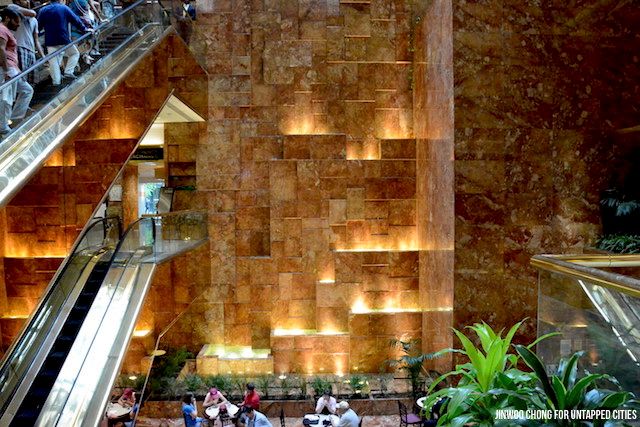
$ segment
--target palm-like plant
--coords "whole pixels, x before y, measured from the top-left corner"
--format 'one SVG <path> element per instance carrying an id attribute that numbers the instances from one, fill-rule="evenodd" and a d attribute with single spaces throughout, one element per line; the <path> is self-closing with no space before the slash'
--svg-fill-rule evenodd
<path id="1" fill-rule="evenodd" d="M 437 358 L 451 351 L 450 349 L 447 349 L 431 353 L 421 353 L 420 339 L 413 339 L 406 341 L 398 339 L 391 339 L 389 345 L 393 348 L 401 350 L 402 354 L 399 358 L 387 360 L 386 364 L 392 368 L 403 370 L 408 374 L 411 384 L 413 397 L 416 398 L 421 390 L 423 379 L 430 378 L 430 373 L 425 369 L 424 364 L 425 361 Z"/>

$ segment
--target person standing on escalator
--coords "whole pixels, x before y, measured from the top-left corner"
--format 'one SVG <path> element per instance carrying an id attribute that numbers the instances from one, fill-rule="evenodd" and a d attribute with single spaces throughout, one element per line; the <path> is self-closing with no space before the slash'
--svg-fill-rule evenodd
<path id="1" fill-rule="evenodd" d="M 33 89 L 23 78 L 19 78 L 7 87 L 3 89 L 0 95 L 0 139 L 12 131 L 8 124 L 9 119 L 16 121 L 24 118 L 33 94 Z M 17 42 L 12 32 L 18 29 L 20 25 L 20 15 L 13 10 L 9 9 L 4 9 L 0 14 L 2 21 L 0 24 L 0 84 L 2 84 L 20 73 L 18 62 L 17 49 Z"/>
<path id="2" fill-rule="evenodd" d="M 92 31 L 85 26 L 77 15 L 67 6 L 61 3 L 60 0 L 51 0 L 50 4 L 42 8 L 38 15 L 39 28 L 44 29 L 45 35 L 45 45 L 48 54 L 64 49 L 64 53 L 54 56 L 49 62 L 49 72 L 51 76 L 53 86 L 61 85 L 61 70 L 62 58 L 66 57 L 66 63 L 64 69 L 64 77 L 71 79 L 76 77 L 74 72 L 79 60 L 80 54 L 75 44 L 67 47 L 71 42 L 69 31 L 69 23 L 83 33 Z"/>
<path id="3" fill-rule="evenodd" d="M 36 53 L 43 57 L 45 56 L 39 40 L 38 33 L 38 23 L 35 17 L 37 13 L 30 8 L 30 0 L 13 0 L 13 4 L 8 5 L 7 8 L 13 10 L 19 14 L 21 18 L 21 22 L 19 28 L 13 32 L 17 42 L 17 51 L 20 69 L 24 71 L 36 63 Z M 31 71 L 26 77 L 27 81 L 33 86 L 35 82 L 35 74 Z"/>

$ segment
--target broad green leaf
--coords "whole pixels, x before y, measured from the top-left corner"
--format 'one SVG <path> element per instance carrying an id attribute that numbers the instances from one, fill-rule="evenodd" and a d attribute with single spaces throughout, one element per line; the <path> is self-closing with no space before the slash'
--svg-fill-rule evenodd
<path id="1" fill-rule="evenodd" d="M 604 409 L 612 409 L 610 410 L 616 409 L 620 407 L 628 400 L 634 395 L 628 392 L 614 392 L 605 398 L 602 404 L 601 408 Z"/>
<path id="2" fill-rule="evenodd" d="M 536 354 L 524 346 L 520 345 L 516 345 L 516 350 L 521 356 L 525 362 L 534 372 L 538 377 L 545 392 L 548 398 L 556 409 L 558 406 L 558 400 L 553 387 L 552 387 L 544 366 Z"/>
<path id="3" fill-rule="evenodd" d="M 579 358 L 583 356 L 585 352 L 575 352 L 571 357 L 564 365 L 564 373 L 557 372 L 562 376 L 562 381 L 566 389 L 569 389 L 574 386 L 577 374 L 577 365 Z"/>
<path id="4" fill-rule="evenodd" d="M 562 335 L 562 333 L 558 332 L 553 332 L 546 334 L 539 337 L 534 341 L 525 347 L 531 349 L 535 346 L 540 342 L 551 337 Z"/>
<path id="5" fill-rule="evenodd" d="M 603 376 L 599 374 L 591 374 L 584 377 L 577 381 L 574 387 L 569 390 L 566 400 L 566 408 L 568 409 L 575 408 L 582 400 L 586 390 L 589 386 L 594 385 L 596 380 L 600 379 Z"/>
<path id="6" fill-rule="evenodd" d="M 558 403 L 557 409 L 565 409 L 566 393 L 566 389 L 562 381 L 559 377 L 554 375 L 551 379 L 551 383 L 553 388 L 555 392 Z"/>

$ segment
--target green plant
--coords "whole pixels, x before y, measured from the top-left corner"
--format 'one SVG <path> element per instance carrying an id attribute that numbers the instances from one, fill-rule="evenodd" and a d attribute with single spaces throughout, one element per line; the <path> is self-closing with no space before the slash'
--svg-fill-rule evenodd
<path id="1" fill-rule="evenodd" d="M 349 377 L 349 386 L 354 394 L 359 395 L 364 394 L 368 392 L 368 382 L 367 378 L 361 375 L 354 374 Z"/>
<path id="2" fill-rule="evenodd" d="M 628 403 L 634 403 L 633 394 L 625 391 L 615 391 L 598 388 L 596 383 L 601 380 L 607 380 L 611 383 L 617 384 L 616 379 L 606 374 L 588 374 L 578 380 L 578 362 L 585 352 L 577 352 L 567 359 L 562 359 L 559 364 L 556 373 L 550 376 L 547 373 L 542 362 L 536 354 L 528 348 L 520 345 L 516 345 L 516 350 L 525 362 L 533 371 L 537 375 L 540 385 L 536 390 L 540 396 L 533 394 L 529 397 L 530 406 L 539 409 L 562 410 L 582 409 L 595 410 L 613 410 L 623 407 Z M 560 419 L 555 421 L 556 425 L 563 426 L 579 426 L 584 424 L 580 421 Z M 605 425 L 603 420 L 594 420 L 594 425 Z"/>
<path id="3" fill-rule="evenodd" d="M 150 375 L 147 387 L 149 391 L 147 394 L 150 398 L 172 398 L 180 395 L 183 388 L 181 382 L 177 381 L 177 377 L 188 359 L 193 358 L 193 354 L 184 347 L 176 349 L 169 349 L 165 355 L 154 358 L 154 363 Z"/>
<path id="4" fill-rule="evenodd" d="M 289 377 L 285 375 L 281 375 L 279 378 L 280 382 L 279 386 L 283 395 L 283 398 L 286 399 L 289 397 L 290 393 L 294 386 L 292 378 Z"/>
<path id="5" fill-rule="evenodd" d="M 195 394 L 206 394 L 202 392 L 205 390 L 205 383 L 200 375 L 192 373 L 190 373 L 185 375 L 185 376 L 182 380 L 182 384 L 186 391 L 191 392 Z"/>
<path id="6" fill-rule="evenodd" d="M 142 391 L 146 379 L 146 375 L 142 374 L 122 374 L 117 378 L 116 383 L 116 387 L 123 388 L 132 388 L 138 392 Z"/>
<path id="7" fill-rule="evenodd" d="M 314 377 L 311 382 L 311 387 L 314 392 L 314 396 L 318 396 L 322 395 L 325 390 L 332 390 L 332 385 L 330 381 L 322 377 Z"/>
<path id="8" fill-rule="evenodd" d="M 607 235 L 599 237 L 596 242 L 596 247 L 599 249 L 615 253 L 635 254 L 640 253 L 640 235 L 632 235 L 614 234 L 612 235 Z"/>
<path id="9" fill-rule="evenodd" d="M 476 423 L 480 425 L 494 425 L 496 409 L 526 409 L 528 396 L 534 393 L 537 377 L 532 373 L 524 372 L 518 369 L 518 355 L 509 352 L 512 339 L 523 322 L 519 322 L 512 327 L 503 338 L 501 332 L 497 333 L 485 322 L 468 327 L 477 335 L 481 347 L 476 347 L 471 340 L 459 331 L 453 330 L 462 345 L 462 350 L 453 350 L 466 356 L 470 362 L 458 366 L 452 371 L 441 376 L 431 384 L 429 392 L 433 391 L 444 379 L 458 375 L 460 379 L 456 387 L 449 387 L 430 394 L 425 401 L 425 415 L 429 413 L 434 404 L 444 396 L 449 400 L 442 405 L 441 416 L 438 421 L 438 425 L 462 426 L 467 423 Z M 556 334 L 547 334 L 528 346 L 531 347 L 541 340 Z"/>
<path id="10" fill-rule="evenodd" d="M 262 375 L 258 377 L 257 377 L 255 381 L 258 388 L 263 394 L 264 399 L 269 399 L 269 387 L 273 384 L 274 380 L 274 376 L 272 375 Z"/>
<path id="11" fill-rule="evenodd" d="M 306 377 L 302 375 L 294 377 L 293 377 L 292 381 L 296 389 L 300 391 L 298 397 L 303 400 L 306 397 L 307 393 L 307 384 Z"/>
<path id="12" fill-rule="evenodd" d="M 403 341 L 398 339 L 391 339 L 389 344 L 393 348 L 400 349 L 403 355 L 396 359 L 391 359 L 386 361 L 387 365 L 395 369 L 403 370 L 408 374 L 411 384 L 413 397 L 417 399 L 422 387 L 421 386 L 425 378 L 430 378 L 429 372 L 424 367 L 424 362 L 441 356 L 451 351 L 447 349 L 432 353 L 421 353 L 421 347 L 420 340 L 416 339 L 412 339 L 407 341 Z"/>
<path id="13" fill-rule="evenodd" d="M 246 378 L 242 376 L 232 376 L 231 378 L 232 388 L 231 395 L 238 397 L 242 397 L 245 390 L 247 382 Z"/>

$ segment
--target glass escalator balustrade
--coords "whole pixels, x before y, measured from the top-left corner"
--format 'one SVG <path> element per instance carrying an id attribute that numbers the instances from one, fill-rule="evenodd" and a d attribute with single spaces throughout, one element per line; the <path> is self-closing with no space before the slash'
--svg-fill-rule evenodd
<path id="1" fill-rule="evenodd" d="M 60 85 L 54 85 L 49 74 L 49 67 L 66 49 L 54 52 L 10 80 L 0 84 L 0 94 L 15 86 L 17 79 L 28 79 L 33 82 L 34 94 L 27 116 L 18 123 L 12 124 L 12 129 L 0 141 L 0 203 L 7 199 L 15 190 L 20 182 L 31 174 L 65 138 L 79 124 L 99 105 L 109 92 L 148 52 L 152 46 L 163 38 L 169 25 L 166 18 L 166 13 L 159 2 L 140 0 L 110 20 L 99 25 L 93 34 L 86 34 L 71 43 L 86 55 L 95 55 L 91 65 L 81 61 L 76 71 L 77 77 L 73 79 L 62 79 Z"/>
<path id="2" fill-rule="evenodd" d="M 566 357 L 577 351 L 584 351 L 586 355 L 582 359 L 583 368 L 594 373 L 605 373 L 614 376 L 624 389 L 640 395 L 640 280 L 634 277 L 622 275 L 588 266 L 577 257 L 569 261 L 561 257 L 545 256 L 535 256 L 532 263 L 539 271 L 538 336 L 559 331 L 561 335 L 544 340 L 536 346 L 538 352 L 550 372 L 561 357 Z M 611 258 L 604 255 L 601 261 L 590 255 L 588 259 L 601 263 Z M 627 260 L 624 267 L 630 267 Z"/>
<path id="3" fill-rule="evenodd" d="M 17 394 L 25 392 L 25 378 L 32 376 L 40 369 L 44 357 L 53 344 L 52 340 L 59 332 L 62 327 L 62 321 L 69 316 L 73 305 L 81 292 L 80 286 L 86 280 L 97 260 L 110 250 L 114 250 L 118 237 L 112 232 L 119 228 L 119 221 L 114 218 L 107 218 L 95 222 L 88 227 L 73 251 L 52 281 L 32 316 L 27 322 L 27 326 L 4 356 L 0 370 L 0 425 L 6 425 L 5 414 L 15 412 L 16 405 L 12 398 Z"/>
<path id="4" fill-rule="evenodd" d="M 96 425 L 103 416 L 108 397 L 151 280 L 156 264 L 196 247 L 208 240 L 206 214 L 190 211 L 142 218 L 130 227 L 115 249 L 98 260 L 86 281 L 78 299 L 43 363 L 43 367 L 32 379 L 23 401 L 6 421 L 13 426 L 27 425 L 48 426 Z M 90 301 L 79 301 L 82 296 L 90 297 Z M 72 340 L 66 339 L 70 335 L 74 336 Z"/>

